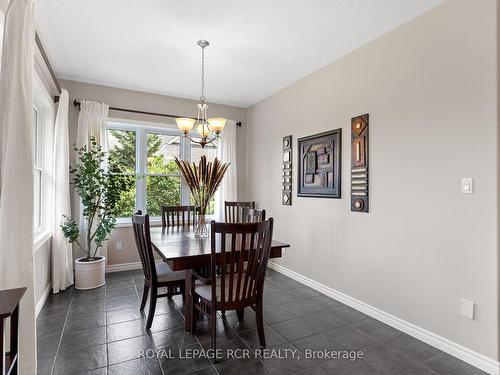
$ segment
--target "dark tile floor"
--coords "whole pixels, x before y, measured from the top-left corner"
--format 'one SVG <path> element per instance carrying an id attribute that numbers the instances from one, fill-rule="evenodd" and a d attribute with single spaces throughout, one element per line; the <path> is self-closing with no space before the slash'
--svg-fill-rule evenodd
<path id="1" fill-rule="evenodd" d="M 259 349 L 253 310 L 247 309 L 244 323 L 239 324 L 235 313 L 228 312 L 226 318 L 218 317 L 218 346 L 223 354 L 214 366 L 207 358 L 184 359 L 189 355 L 209 346 L 209 333 L 207 320 L 199 322 L 197 336 L 185 334 L 182 301 L 179 296 L 170 301 L 164 298 L 159 301 L 151 333 L 144 331 L 144 318 L 138 310 L 142 286 L 140 271 L 135 271 L 107 274 L 107 286 L 91 291 L 79 291 L 71 289 L 57 295 L 50 296 L 37 320 L 38 348 L 38 374 L 92 374 L 96 375 L 127 374 L 200 374 L 332 374 L 376 375 L 399 374 L 410 375 L 485 374 L 475 368 L 434 348 L 269 269 L 265 287 L 265 328 L 268 348 L 277 349 L 257 356 L 253 349 Z M 328 359 L 318 355 L 325 350 L 351 354 L 362 353 L 363 359 Z M 306 358 L 308 353 L 317 353 L 316 358 Z M 244 354 L 248 353 L 248 358 L 233 358 Z M 285 358 L 276 358 L 277 354 Z"/>

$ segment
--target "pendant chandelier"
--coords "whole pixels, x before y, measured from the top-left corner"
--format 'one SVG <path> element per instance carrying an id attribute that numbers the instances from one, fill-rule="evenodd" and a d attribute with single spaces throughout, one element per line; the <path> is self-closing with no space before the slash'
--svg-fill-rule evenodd
<path id="1" fill-rule="evenodd" d="M 201 63 L 201 91 L 200 102 L 197 106 L 197 118 L 176 118 L 175 120 L 180 130 L 184 133 L 184 137 L 189 139 L 193 142 L 200 144 L 203 149 L 207 144 L 221 138 L 220 134 L 224 128 L 227 119 L 221 118 L 207 118 L 207 112 L 208 106 L 205 101 L 204 91 L 205 87 L 205 48 L 209 46 L 209 42 L 205 40 L 200 40 L 196 43 L 202 48 Z"/>

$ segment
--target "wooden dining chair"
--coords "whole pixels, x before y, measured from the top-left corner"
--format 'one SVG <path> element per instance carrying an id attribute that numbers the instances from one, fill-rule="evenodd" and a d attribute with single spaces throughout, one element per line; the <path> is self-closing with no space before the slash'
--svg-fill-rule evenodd
<path id="1" fill-rule="evenodd" d="M 239 321 L 243 321 L 244 307 L 252 307 L 256 313 L 256 322 L 259 341 L 262 347 L 266 347 L 263 318 L 263 291 L 265 275 L 271 247 L 273 228 L 273 218 L 266 221 L 254 223 L 221 223 L 211 222 L 211 273 L 208 279 L 201 276 L 195 271 L 191 271 L 193 279 L 191 291 L 191 330 L 195 335 L 196 331 L 197 320 L 199 313 L 206 315 L 210 321 L 211 333 L 211 348 L 216 350 L 216 331 L 217 311 L 236 310 Z M 220 268 L 220 273 L 216 272 Z"/>
<path id="2" fill-rule="evenodd" d="M 243 219 L 242 220 L 243 214 L 243 208 L 250 208 L 255 209 L 255 201 L 243 202 L 235 202 L 225 201 L 225 223 L 241 223 Z"/>
<path id="3" fill-rule="evenodd" d="M 141 313 L 144 309 L 148 298 L 148 292 L 150 292 L 150 298 L 149 311 L 147 316 L 146 329 L 149 330 L 152 324 L 155 312 L 157 299 L 164 297 L 170 299 L 175 295 L 182 294 L 184 300 L 185 282 L 185 271 L 172 271 L 167 264 L 156 265 L 154 257 L 150 235 L 150 230 L 149 215 L 145 215 L 139 210 L 132 218 L 133 228 L 135 241 L 138 249 L 144 274 L 144 286 L 142 299 L 140 307 Z M 158 293 L 158 288 L 167 288 L 167 293 Z"/>
<path id="4" fill-rule="evenodd" d="M 198 217 L 199 209 L 193 206 L 161 206 L 161 211 L 162 227 L 188 227 L 191 225 L 195 225 Z"/>
<path id="5" fill-rule="evenodd" d="M 265 221 L 266 216 L 266 212 L 265 209 L 259 210 L 251 208 L 243 208 L 242 221 L 244 223 L 253 223 L 258 222 Z"/>

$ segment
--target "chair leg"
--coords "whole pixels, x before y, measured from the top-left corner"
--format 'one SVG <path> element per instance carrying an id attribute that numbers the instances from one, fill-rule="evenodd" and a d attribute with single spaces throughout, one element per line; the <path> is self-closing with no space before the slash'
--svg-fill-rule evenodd
<path id="1" fill-rule="evenodd" d="M 236 311 L 239 323 L 243 323 L 244 321 L 244 309 L 237 309 Z"/>
<path id="2" fill-rule="evenodd" d="M 185 283 L 182 283 L 180 287 L 180 291 L 182 296 L 182 300 L 184 303 L 186 298 L 185 295 Z"/>
<path id="3" fill-rule="evenodd" d="M 193 296 L 191 303 L 190 319 L 191 321 L 191 334 L 196 335 L 197 326 L 198 318 L 198 313 L 195 306 L 196 302 Z"/>
<path id="4" fill-rule="evenodd" d="M 265 332 L 264 332 L 263 311 L 263 304 L 262 299 L 261 299 L 257 302 L 255 311 L 256 313 L 256 322 L 259 340 L 261 347 L 266 347 Z"/>
<path id="5" fill-rule="evenodd" d="M 213 308 L 211 308 L 210 322 L 211 334 L 211 348 L 215 353 L 216 351 L 216 329 L 217 311 Z M 212 359 L 212 363 L 216 363 L 216 358 L 214 354 L 214 356 Z"/>
<path id="6" fill-rule="evenodd" d="M 145 307 L 147 301 L 149 289 L 149 285 L 148 287 L 145 283 L 143 289 L 143 294 L 141 303 L 140 307 L 140 311 L 143 311 Z"/>
<path id="7" fill-rule="evenodd" d="M 170 286 L 167 286 L 167 298 L 169 301 L 172 300 L 173 293 L 172 286 L 168 285 Z"/>
<path id="8" fill-rule="evenodd" d="M 157 288 L 153 287 L 151 289 L 151 293 L 149 311 L 147 319 L 146 328 L 146 330 L 150 330 L 153 320 L 155 312 L 157 299 Z"/>

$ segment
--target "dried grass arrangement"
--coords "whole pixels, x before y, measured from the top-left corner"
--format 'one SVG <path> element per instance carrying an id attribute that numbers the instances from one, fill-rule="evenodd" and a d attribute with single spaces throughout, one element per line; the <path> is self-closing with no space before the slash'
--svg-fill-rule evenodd
<path id="1" fill-rule="evenodd" d="M 206 156 L 202 155 L 198 165 L 194 163 L 191 164 L 187 161 L 174 158 L 190 190 L 196 206 L 199 207 L 200 213 L 196 235 L 200 237 L 204 237 L 208 236 L 208 231 L 206 226 L 205 217 L 206 211 L 211 198 L 213 197 L 220 185 L 230 163 L 223 163 L 217 158 L 212 162 L 207 162 Z"/>

